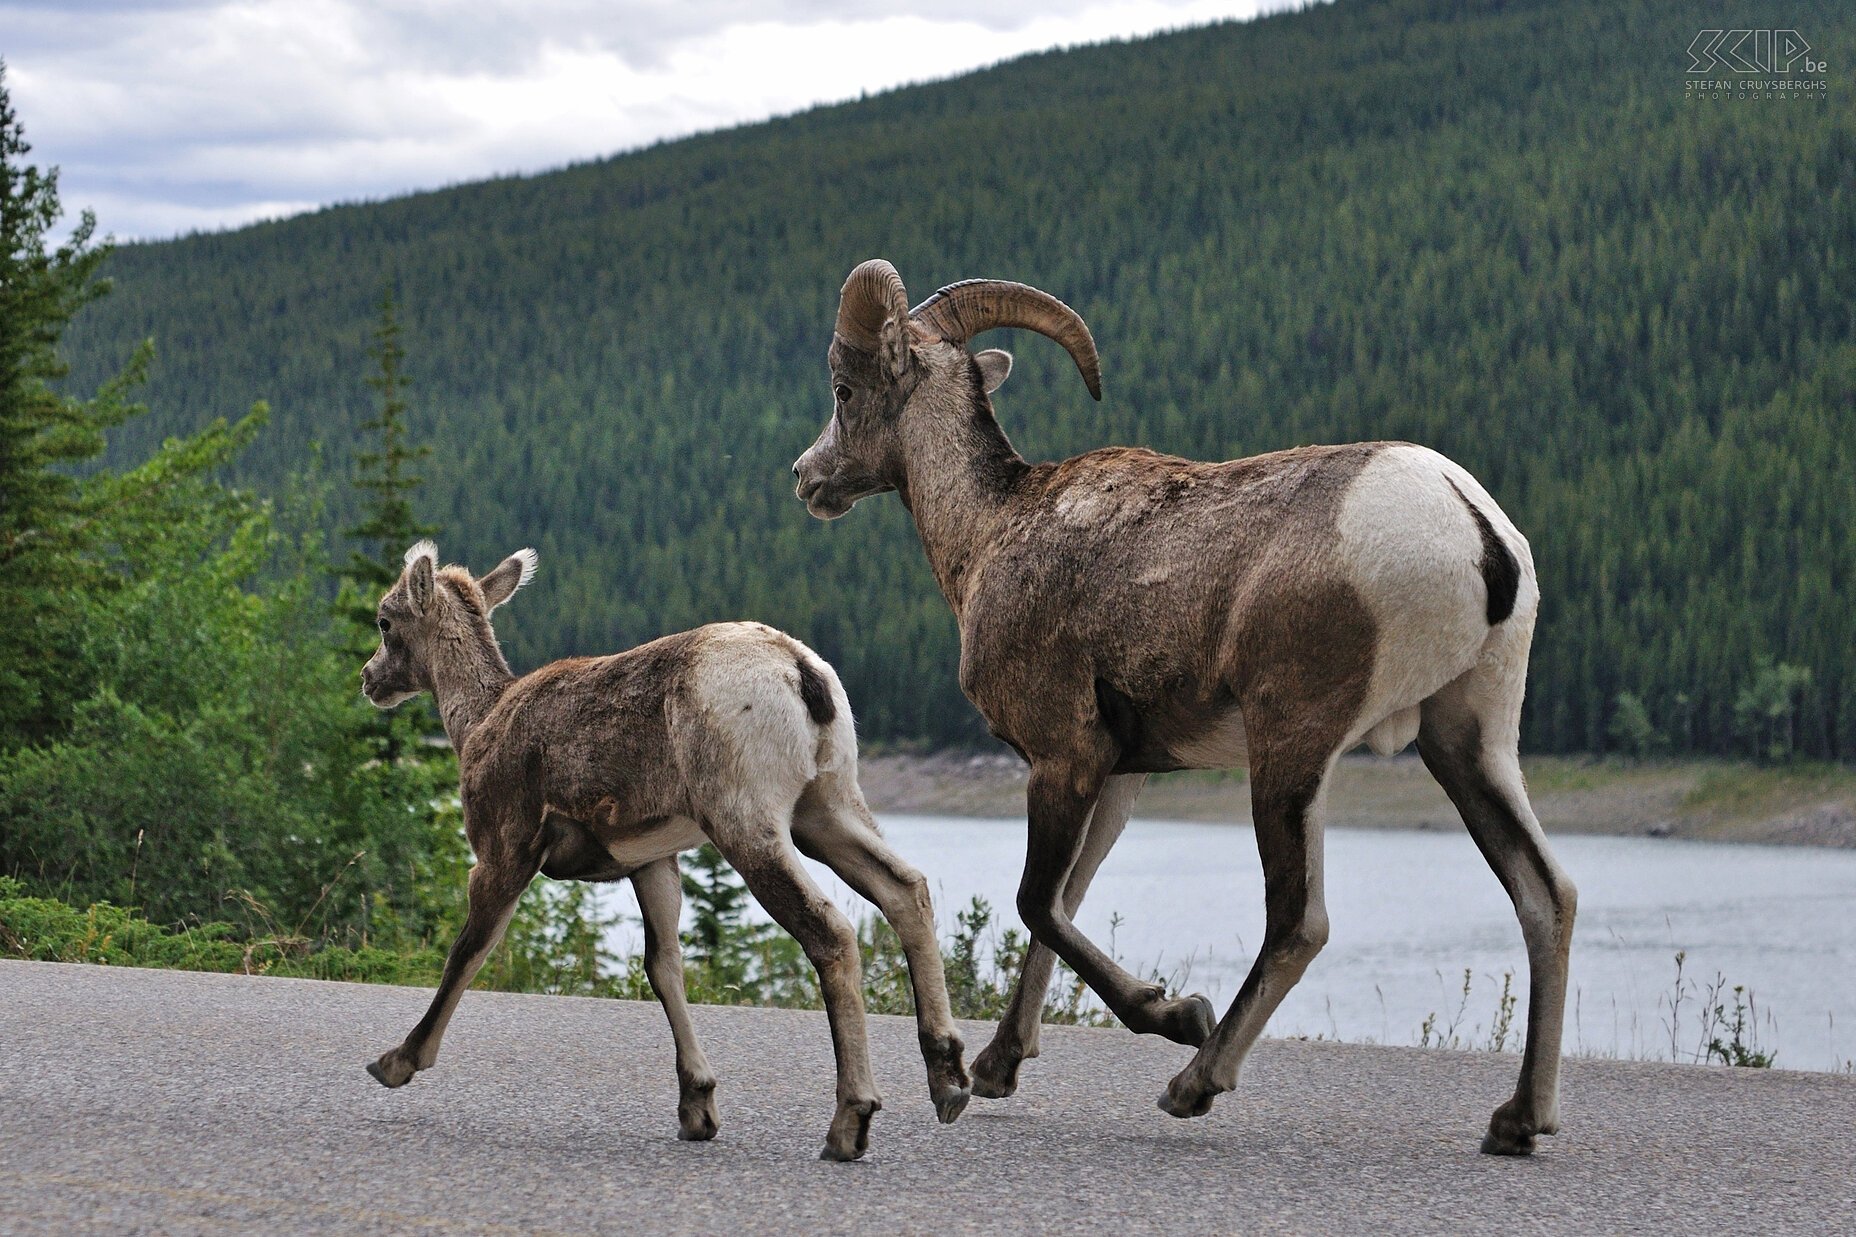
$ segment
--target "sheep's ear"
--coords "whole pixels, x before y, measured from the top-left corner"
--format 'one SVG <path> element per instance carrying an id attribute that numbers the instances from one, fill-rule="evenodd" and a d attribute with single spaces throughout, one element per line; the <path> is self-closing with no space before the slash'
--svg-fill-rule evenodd
<path id="1" fill-rule="evenodd" d="M 881 330 L 879 345 L 880 358 L 886 374 L 891 382 L 899 382 L 907 370 L 910 360 L 911 326 L 906 318 L 889 317 L 885 321 Z"/>
<path id="2" fill-rule="evenodd" d="M 974 358 L 980 368 L 985 391 L 989 394 L 997 390 L 1005 381 L 1012 369 L 1013 357 L 1009 352 L 1001 349 L 987 349 L 978 353 Z"/>
<path id="3" fill-rule="evenodd" d="M 524 548 L 511 555 L 490 572 L 479 579 L 478 583 L 484 595 L 488 608 L 492 611 L 505 602 L 520 588 L 526 585 L 532 580 L 538 562 L 536 552 L 530 548 Z"/>
<path id="4" fill-rule="evenodd" d="M 421 555 L 415 558 L 409 558 L 405 579 L 409 601 L 417 613 L 424 614 L 429 610 L 435 589 L 435 556 Z"/>

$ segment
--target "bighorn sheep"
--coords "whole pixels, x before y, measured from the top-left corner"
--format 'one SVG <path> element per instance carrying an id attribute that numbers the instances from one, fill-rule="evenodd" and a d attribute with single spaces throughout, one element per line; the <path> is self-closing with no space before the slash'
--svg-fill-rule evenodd
<path id="1" fill-rule="evenodd" d="M 1530 961 L 1530 1015 L 1518 1090 L 1493 1113 L 1483 1150 L 1522 1155 L 1557 1125 L 1557 1080 L 1575 889 L 1552 858 L 1528 801 L 1516 753 L 1525 670 L 1539 596 L 1527 543 L 1473 476 L 1434 452 L 1402 442 L 1305 447 L 1214 465 L 1114 447 L 1055 463 L 1028 465 L 1001 432 L 989 399 L 1011 370 L 1007 352 L 968 353 L 966 341 L 990 327 L 1029 327 L 1064 345 L 1099 400 L 1099 360 L 1085 322 L 1060 300 L 1022 284 L 980 279 L 947 286 L 911 311 L 895 268 L 879 259 L 857 266 L 844 286 L 828 360 L 836 406 L 822 434 L 794 465 L 798 494 L 814 516 L 834 520 L 865 496 L 894 489 L 912 514 L 931 568 L 961 628 L 960 685 L 992 730 L 1028 761 L 1028 853 L 1017 906 L 1035 941 L 999 1031 L 973 1064 L 975 1095 L 1009 1096 L 1021 1061 L 1037 1054 L 1038 1018 L 1056 952 L 1128 1027 L 1200 1048 L 1159 1101 L 1172 1116 L 1199 1116 L 1236 1083 L 1241 1064 L 1269 1017 L 1328 938 L 1322 883 L 1321 793 L 1337 756 L 1364 740 L 1386 754 L 1416 739 L 1424 762 L 1449 795 L 1516 906 Z M 1175 999 L 1126 973 L 1076 929 L 1071 919 L 1150 772 L 1247 764 L 1266 891 L 1266 933 L 1255 965 L 1221 1022 L 1200 995 Z"/>
<path id="2" fill-rule="evenodd" d="M 853 717 L 835 672 L 797 639 L 757 623 L 721 623 L 667 636 L 618 655 L 558 661 L 520 678 L 510 672 L 491 628 L 490 613 L 532 577 L 536 555 L 523 549 L 479 579 L 457 566 L 438 567 L 431 542 L 408 550 L 402 575 L 378 605 L 381 644 L 361 672 L 364 694 L 384 709 L 431 690 L 458 755 L 466 834 L 477 861 L 470 874 L 468 912 L 429 1010 L 405 1040 L 367 1068 L 384 1085 L 397 1088 L 434 1063 L 447 1022 L 534 875 L 597 882 L 631 878 L 644 920 L 647 975 L 667 1014 L 675 1042 L 681 1139 L 702 1141 L 715 1135 L 714 1079 L 689 1020 L 678 941 L 681 890 L 675 855 L 710 839 L 740 874 L 765 909 L 800 942 L 819 975 L 837 1059 L 837 1103 L 821 1158 L 851 1160 L 865 1154 L 870 1116 L 882 1106 L 869 1067 L 857 937 L 851 925 L 806 875 L 793 846 L 826 863 L 891 921 L 906 951 L 932 1099 L 941 1122 L 953 1122 L 968 1101 L 968 1079 L 951 1015 L 926 881 L 886 845 L 860 794 Z"/>

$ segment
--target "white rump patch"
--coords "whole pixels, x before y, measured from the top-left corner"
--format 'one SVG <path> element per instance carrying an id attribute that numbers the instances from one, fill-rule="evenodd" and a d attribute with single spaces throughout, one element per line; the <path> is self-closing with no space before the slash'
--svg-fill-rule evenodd
<path id="1" fill-rule="evenodd" d="M 403 565 L 410 566 L 420 558 L 430 559 L 436 569 L 437 563 L 437 550 L 434 542 L 428 539 L 419 541 L 406 551 L 403 560 Z"/>

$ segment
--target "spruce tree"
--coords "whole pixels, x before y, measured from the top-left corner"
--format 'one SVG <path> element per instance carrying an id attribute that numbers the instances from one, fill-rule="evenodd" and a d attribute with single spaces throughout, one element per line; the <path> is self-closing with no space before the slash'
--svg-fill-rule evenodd
<path id="1" fill-rule="evenodd" d="M 88 403 L 61 396 L 49 385 L 67 372 L 55 346 L 74 313 L 107 289 L 96 273 L 108 247 L 92 244 L 95 220 L 87 211 L 64 243 L 48 249 L 47 234 L 60 216 L 56 169 L 42 171 L 22 161 L 30 149 L 6 91 L 4 62 L 0 62 L 0 750 L 43 737 L 54 726 L 75 632 L 61 618 L 60 596 L 91 583 L 77 550 L 88 526 L 86 494 L 69 466 L 91 459 L 103 448 L 102 430 L 125 414 L 118 401 L 102 399 Z"/>
<path id="2" fill-rule="evenodd" d="M 362 518 L 344 534 L 354 543 L 342 576 L 337 608 L 352 636 L 352 652 L 361 659 L 370 656 L 376 644 L 375 617 L 379 598 L 399 578 L 405 550 L 420 538 L 436 535 L 437 527 L 416 520 L 413 501 L 423 481 L 411 468 L 432 449 L 426 444 L 409 446 L 406 424 L 408 405 L 403 369 L 404 353 L 394 297 L 390 288 L 384 291 L 369 353 L 377 368 L 366 381 L 379 395 L 378 413 L 359 428 L 373 436 L 373 446 L 355 453 L 353 484 L 362 497 Z M 383 759 L 397 759 L 406 749 L 407 731 L 427 720 L 426 710 L 403 709 L 397 714 L 380 714 L 369 719 L 368 731 Z"/>
<path id="3" fill-rule="evenodd" d="M 692 964 L 700 971 L 706 985 L 720 991 L 740 990 L 747 984 L 755 950 L 770 934 L 766 926 L 750 924 L 747 919 L 750 896 L 744 884 L 713 845 L 707 843 L 681 858 L 681 884 L 691 912 L 691 927 L 681 935 Z"/>

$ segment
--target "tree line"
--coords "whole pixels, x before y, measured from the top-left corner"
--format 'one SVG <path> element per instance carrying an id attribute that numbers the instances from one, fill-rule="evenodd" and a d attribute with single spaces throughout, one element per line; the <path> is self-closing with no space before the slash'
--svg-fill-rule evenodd
<path id="1" fill-rule="evenodd" d="M 978 275 L 1023 279 L 1065 297 L 1091 324 L 1104 356 L 1107 400 L 1095 406 L 1046 340 L 999 335 L 1020 367 L 997 401 L 1003 424 L 1031 459 L 1124 442 L 1211 459 L 1318 441 L 1405 438 L 1441 449 L 1476 472 L 1531 539 L 1545 592 L 1523 740 L 1532 751 L 1612 751 L 1621 699 L 1632 697 L 1665 751 L 1856 756 L 1856 610 L 1845 603 L 1856 562 L 1856 317 L 1856 113 L 1830 99 L 1695 101 L 1682 91 L 1693 13 L 1676 4 L 1383 0 L 1028 57 L 980 73 L 524 178 L 509 178 L 118 251 L 107 260 L 117 293 L 79 312 L 69 338 L 74 390 L 94 389 L 140 338 L 161 341 L 145 385 L 155 411 L 115 432 L 116 464 L 264 397 L 272 420 L 229 466 L 239 483 L 272 496 L 322 447 L 337 472 L 375 404 L 360 376 L 383 271 L 392 275 L 416 405 L 406 415 L 447 555 L 482 565 L 528 543 L 543 553 L 535 596 L 505 633 L 518 669 L 561 654 L 603 652 L 706 620 L 752 616 L 793 630 L 838 665 L 871 739 L 944 745 L 988 741 L 956 685 L 957 635 L 898 503 L 878 500 L 830 527 L 811 521 L 791 495 L 787 469 L 830 410 L 823 356 L 841 278 L 861 258 L 889 256 L 922 298 L 940 283 Z M 1845 5 L 1796 5 L 1795 24 L 1833 64 L 1856 52 L 1856 18 Z M 1768 666 L 1791 668 L 1781 719 L 1740 706 Z M 353 524 L 363 495 L 331 493 L 323 527 Z"/>

